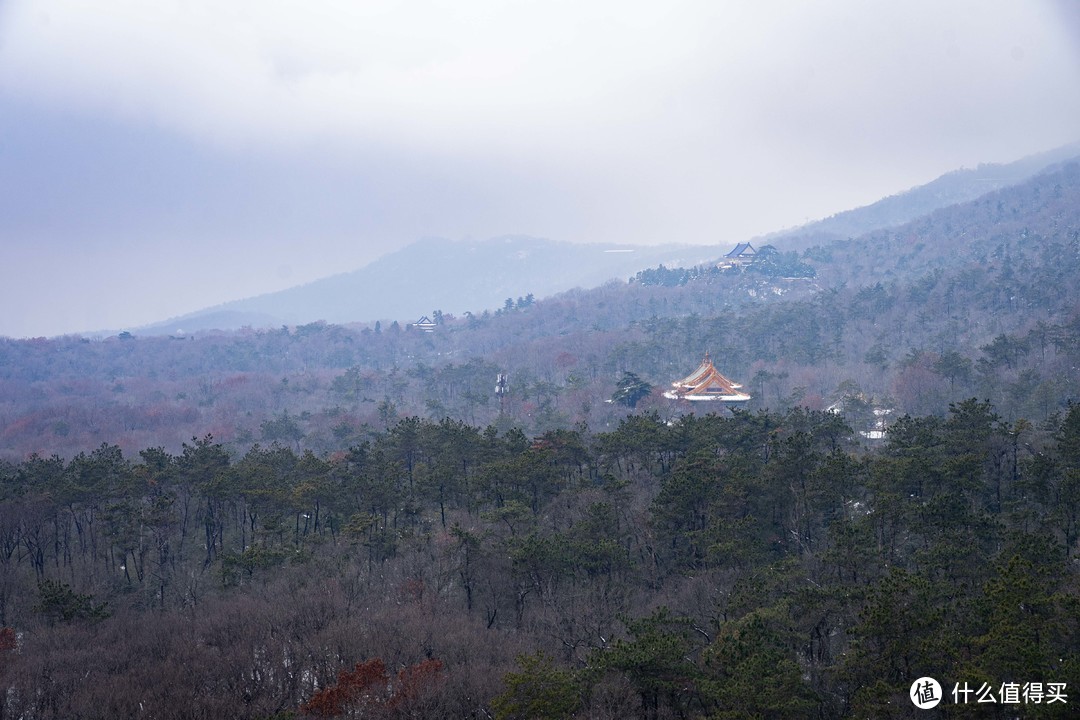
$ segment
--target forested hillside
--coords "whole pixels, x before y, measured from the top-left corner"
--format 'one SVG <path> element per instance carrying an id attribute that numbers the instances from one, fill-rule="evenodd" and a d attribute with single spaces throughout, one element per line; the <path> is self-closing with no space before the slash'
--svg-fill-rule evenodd
<path id="1" fill-rule="evenodd" d="M 983 164 L 973 169 L 955 170 L 924 185 L 882 199 L 868 206 L 845 211 L 830 217 L 795 229 L 771 234 L 760 239 L 764 242 L 772 242 L 801 250 L 814 245 L 861 236 L 867 233 L 898 226 L 949 206 L 974 200 L 993 191 L 1020 184 L 1060 163 L 1075 162 L 1080 155 L 1080 145 L 1073 144 L 1006 164 Z"/>
<path id="2" fill-rule="evenodd" d="M 240 453 L 256 442 L 281 442 L 322 453 L 388 426 L 397 416 L 447 417 L 534 434 L 584 423 L 595 429 L 612 428 L 631 408 L 607 402 L 625 371 L 659 388 L 689 372 L 708 350 L 723 373 L 745 385 L 753 396 L 750 409 L 842 406 L 858 430 L 866 430 L 882 412 L 944 415 L 950 402 L 973 396 L 990 400 L 1005 418 L 1042 422 L 1077 394 L 1080 326 L 1076 277 L 1080 276 L 1080 169 L 1074 164 L 1019 186 L 944 210 L 899 228 L 796 253 L 779 251 L 778 262 L 806 278 L 755 272 L 649 269 L 629 281 L 538 300 L 530 296 L 507 298 L 501 310 L 455 317 L 435 309 L 436 331 L 428 334 L 408 325 L 337 326 L 320 323 L 269 330 L 143 338 L 0 340 L 0 456 L 18 460 L 32 454 L 68 456 L 110 442 L 130 453 L 157 445 L 178 453 L 181 443 L 208 432 Z M 660 398 L 658 389 L 638 406 L 671 418 L 689 410 Z M 508 374 L 509 394 L 500 401 L 493 391 L 498 373 Z"/>
<path id="3" fill-rule="evenodd" d="M 455 241 L 433 238 L 421 240 L 361 268 L 285 290 L 236 301 L 150 326 L 131 330 L 136 335 L 172 334 L 179 328 L 186 330 L 260 328 L 311 323 L 317 321 L 336 323 L 396 318 L 414 320 L 430 312 L 433 306 L 449 312 L 495 310 L 507 295 L 550 295 L 578 287 L 592 287 L 631 274 L 643 266 L 659 262 L 687 264 L 702 262 L 726 251 L 717 246 L 685 245 L 630 246 L 610 244 L 575 244 L 525 236 L 505 236 L 482 241 Z"/>
<path id="4" fill-rule="evenodd" d="M 802 411 L 683 417 L 672 425 L 648 414 L 627 418 L 609 433 L 559 429 L 535 437 L 447 420 L 400 419 L 366 441 L 324 457 L 272 443 L 235 456 L 208 436 L 185 445 L 176 456 L 151 447 L 132 459 L 110 444 L 70 460 L 35 458 L 0 468 L 0 674 L 3 716 L 28 718 L 585 717 L 859 718 L 906 717 L 908 686 L 924 674 L 1002 697 L 1004 685 L 1040 683 L 1040 701 L 1024 700 L 1024 717 L 1066 717 L 1080 679 L 1080 546 L 1080 405 L 1043 427 L 1003 421 L 989 404 L 973 400 L 954 405 L 946 417 L 907 417 L 895 423 L 881 449 L 859 453 L 852 430 L 834 413 Z M 990 714 L 962 698 L 942 709 L 950 716 L 1013 717 L 1021 701 Z"/>
<path id="5" fill-rule="evenodd" d="M 1080 363 L 1080 166 L 1075 164 L 895 228 L 798 252 L 769 247 L 749 269 L 648 267 L 627 281 L 545 298 L 509 297 L 498 311 L 457 316 L 434 308 L 432 333 L 406 324 L 310 325 L 177 336 L 0 340 L 0 642 L 1 718 L 573 717 L 853 718 L 907 717 L 910 682 L 924 675 L 997 693 L 1032 682 L 1049 692 L 1037 703 L 996 705 L 997 717 L 1066 717 L 1050 695 L 1080 688 L 1080 406 L 1075 404 Z M 705 352 L 754 397 L 743 411 L 696 407 L 662 398 L 663 386 L 693 370 Z M 977 708 L 946 696 L 945 714 L 963 716 Z"/>

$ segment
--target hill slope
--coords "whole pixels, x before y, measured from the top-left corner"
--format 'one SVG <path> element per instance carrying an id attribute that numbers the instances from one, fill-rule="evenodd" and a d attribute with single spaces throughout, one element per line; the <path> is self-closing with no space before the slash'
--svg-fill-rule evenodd
<path id="1" fill-rule="evenodd" d="M 660 387 L 692 370 L 707 349 L 725 375 L 745 386 L 752 396 L 748 409 L 807 407 L 818 410 L 844 398 L 905 413 L 945 415 L 950 402 L 972 397 L 991 400 L 1004 418 L 1048 422 L 1080 395 L 1080 286 L 1080 164 L 1071 164 L 1023 183 L 926 216 L 906 225 L 815 248 L 801 258 L 818 271 L 814 279 L 771 278 L 753 271 L 711 273 L 677 286 L 618 281 L 589 290 L 573 290 L 508 310 L 449 319 L 432 334 L 393 324 L 378 329 L 311 323 L 269 330 L 192 334 L 186 341 L 168 337 L 0 341 L 0 457 L 71 455 L 109 441 L 130 450 L 160 446 L 173 450 L 205 432 L 238 448 L 282 438 L 321 453 L 331 453 L 398 415 L 462 419 L 472 424 L 517 425 L 534 434 L 585 422 L 591 428 L 614 427 L 629 409 L 608 400 L 624 370 Z M 642 404 L 667 415 L 683 411 L 656 396 Z M 498 373 L 509 376 L 509 396 L 497 399 L 492 391 Z"/>
<path id="2" fill-rule="evenodd" d="M 936 210 L 973 200 L 994 191 L 1020 184 L 1057 165 L 1080 157 L 1080 142 L 1027 157 L 1008 164 L 982 164 L 973 169 L 961 169 L 946 174 L 928 183 L 882 199 L 870 205 L 842 212 L 825 219 L 793 229 L 770 234 L 760 238 L 760 242 L 776 243 L 786 249 L 802 249 L 827 242 L 857 237 L 873 231 L 896 227 L 929 214 Z"/>
<path id="3" fill-rule="evenodd" d="M 321 321 L 340 323 L 393 319 L 410 322 L 436 309 L 454 314 L 500 308 L 506 299 L 532 294 L 540 298 L 578 287 L 594 287 L 613 279 L 624 280 L 642 268 L 658 264 L 693 265 L 722 255 L 730 247 L 669 245 L 644 247 L 597 244 L 572 244 L 522 236 L 510 236 L 475 242 L 456 242 L 443 239 L 425 239 L 359 269 L 282 291 L 228 303 L 137 330 L 143 335 L 214 329 L 238 329 L 242 327 L 272 327 Z"/>
<path id="4" fill-rule="evenodd" d="M 570 244 L 525 236 L 507 236 L 481 241 L 456 242 L 443 239 L 423 239 L 362 268 L 289 289 L 224 304 L 135 330 L 140 335 L 171 334 L 182 328 L 186 332 L 276 327 L 322 321 L 337 323 L 366 322 L 391 319 L 409 322 L 436 309 L 455 314 L 500 308 L 506 299 L 530 294 L 542 298 L 579 287 L 595 287 L 613 279 L 625 279 L 646 268 L 662 264 L 671 267 L 688 267 L 720 258 L 731 246 Z M 775 243 L 785 250 L 803 249 L 899 226 L 943 208 L 970 201 L 1000 189 L 1015 186 L 1060 163 L 1080 156 L 1079 143 L 1005 164 L 986 164 L 949 173 L 927 184 L 805 226 L 759 238 L 758 243 Z"/>

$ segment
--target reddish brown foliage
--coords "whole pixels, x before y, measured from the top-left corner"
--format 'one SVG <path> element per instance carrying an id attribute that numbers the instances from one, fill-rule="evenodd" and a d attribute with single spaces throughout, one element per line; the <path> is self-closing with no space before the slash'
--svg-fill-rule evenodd
<path id="1" fill-rule="evenodd" d="M 396 707 L 412 705 L 431 693 L 440 681 L 444 665 L 440 659 L 428 659 L 410 667 L 404 668 L 398 674 L 393 694 L 387 704 L 391 707 Z"/>
<path id="2" fill-rule="evenodd" d="M 0 670 L 6 668 L 10 658 L 18 648 L 18 641 L 14 629 L 10 627 L 0 628 Z"/>
<path id="3" fill-rule="evenodd" d="M 406 709 L 422 704 L 439 682 L 444 665 L 439 659 L 429 659 L 400 671 L 392 688 L 384 663 L 380 657 L 365 662 L 357 663 L 351 671 L 345 670 L 339 671 L 337 684 L 322 689 L 298 710 L 303 714 L 316 717 L 337 717 L 351 711 L 361 710 L 373 717 L 382 717 L 385 711 Z"/>
<path id="4" fill-rule="evenodd" d="M 387 687 L 389 680 L 384 663 L 379 657 L 365 662 L 357 663 L 352 671 L 343 670 L 339 672 L 337 684 L 322 689 L 300 708 L 301 713 L 318 717 L 334 717 L 344 714 L 348 708 L 381 705 L 386 701 Z"/>

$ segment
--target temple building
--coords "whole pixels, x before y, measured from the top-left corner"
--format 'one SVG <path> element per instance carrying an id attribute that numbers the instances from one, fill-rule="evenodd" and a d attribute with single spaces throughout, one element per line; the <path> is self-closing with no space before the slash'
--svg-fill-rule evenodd
<path id="1" fill-rule="evenodd" d="M 722 268 L 727 267 L 746 267 L 753 263 L 757 257 L 757 252 L 750 243 L 738 243 L 733 250 L 726 254 L 718 265 Z"/>
<path id="2" fill-rule="evenodd" d="M 729 380 L 717 370 L 707 353 L 698 368 L 687 377 L 672 383 L 673 389 L 663 394 L 665 398 L 695 401 L 720 401 L 730 403 L 739 403 L 748 401 L 751 396 L 741 391 L 742 385 Z"/>
<path id="3" fill-rule="evenodd" d="M 430 333 L 435 331 L 437 324 L 430 320 L 429 316 L 423 316 L 416 322 L 411 325 L 422 331 Z"/>

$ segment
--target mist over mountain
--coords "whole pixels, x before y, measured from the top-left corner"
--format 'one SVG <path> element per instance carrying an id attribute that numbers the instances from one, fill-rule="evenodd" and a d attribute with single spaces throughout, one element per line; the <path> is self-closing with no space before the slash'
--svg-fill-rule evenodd
<path id="1" fill-rule="evenodd" d="M 911 718 L 939 703 L 938 717 L 1066 718 L 1080 701 L 1080 147 L 1080 67 L 1080 2 L 828 3 L 418 3 L 98 2 L 0 0 L 0 695 L 0 720 L 288 720 L 446 718 L 465 720 L 691 720 Z"/>
<path id="2" fill-rule="evenodd" d="M 655 689 L 635 674 L 678 657 L 680 676 L 723 691 L 694 700 L 693 708 L 744 707 L 782 686 L 793 710 L 777 717 L 876 718 L 907 702 L 910 677 L 892 678 L 898 612 L 924 648 L 953 647 L 938 676 L 1038 677 L 1049 666 L 1062 687 L 1080 685 L 1076 609 L 1053 599 L 1074 597 L 1078 582 L 1080 478 L 1080 163 L 1075 162 L 897 226 L 796 251 L 762 252 L 745 266 L 652 267 L 630 278 L 455 317 L 446 310 L 429 333 L 406 322 L 344 326 L 327 322 L 147 337 L 0 339 L 0 530 L 12 548 L 0 607 L 10 619 L 0 633 L 0 668 L 16 716 L 36 716 L 28 700 L 46 693 L 70 699 L 55 719 L 100 702 L 87 681 L 88 658 L 147 671 L 121 673 L 109 689 L 119 699 L 181 707 L 186 698 L 159 699 L 160 677 L 182 676 L 168 658 L 191 658 L 215 704 L 205 717 L 340 717 L 322 690 L 249 683 L 251 677 L 289 677 L 303 663 L 331 689 L 363 673 L 389 689 L 388 664 L 402 668 L 397 687 L 427 676 L 430 696 L 378 695 L 389 705 L 423 701 L 418 717 L 476 717 L 477 697 L 498 710 L 533 672 L 537 689 L 560 677 L 570 699 L 545 717 L 628 718 Z M 479 294 L 483 269 L 492 272 L 490 296 L 516 296 L 500 269 L 522 265 L 560 272 L 559 244 L 515 238 L 470 245 L 430 241 L 385 260 L 338 287 L 343 308 L 360 291 L 425 295 L 424 280 Z M 698 365 L 704 353 L 750 396 L 741 410 L 668 398 L 663 391 Z M 324 665 L 343 638 L 361 638 L 353 672 Z M 581 641 L 581 617 L 593 617 L 597 639 L 572 662 L 560 650 Z M 704 657 L 744 657 L 750 645 L 759 655 L 722 678 Z M 689 701 L 670 694 L 661 714 L 696 718 Z M 221 307 L 202 316 L 208 324 L 235 322 L 238 311 Z M 935 607 L 950 616 L 950 628 L 913 619 Z M 757 686 L 740 683 L 774 665 L 786 674 Z M 835 678 L 848 678 L 887 699 L 867 701 Z M 419 643 L 402 651 L 394 634 L 432 639 L 430 654 Z M 1030 596 L 1041 613 L 1032 620 L 1015 612 Z M 233 698 L 248 686 L 257 714 Z M 443 266 L 428 274 L 413 265 L 421 258 Z M 602 691 L 618 704 L 592 703 Z"/>
<path id="3" fill-rule="evenodd" d="M 276 327 L 314 322 L 345 323 L 390 320 L 410 322 L 437 309 L 453 315 L 502 308 L 506 300 L 531 295 L 538 299 L 576 288 L 592 288 L 614 279 L 623 280 L 650 266 L 688 267 L 716 260 L 731 249 L 733 242 L 713 245 L 666 244 L 655 246 L 568 243 L 516 234 L 483 240 L 454 241 L 440 238 L 425 238 L 363 267 L 292 288 L 223 304 L 130 331 L 140 335 Z M 944 208 L 966 202 L 1021 183 L 1080 155 L 1080 142 L 1006 164 L 981 164 L 977 168 L 955 170 L 926 184 L 804 226 L 754 239 L 755 245 L 773 244 L 785 251 L 805 249 L 900 226 Z"/>
<path id="4" fill-rule="evenodd" d="M 983 163 L 972 169 L 957 169 L 930 182 L 884 198 L 870 205 L 841 212 L 824 219 L 806 224 L 799 227 L 768 234 L 758 239 L 762 243 L 775 243 L 787 249 L 802 249 L 836 240 L 843 240 L 875 231 L 899 226 L 942 208 L 966 202 L 1000 189 L 1017 185 L 1054 166 L 1080 157 L 1080 143 L 1072 143 L 1063 147 L 1029 156 L 1007 164 Z"/>
<path id="5" fill-rule="evenodd" d="M 0 456 L 74 452 L 112 441 L 130 450 L 157 444 L 172 449 L 209 428 L 221 440 L 239 444 L 272 439 L 263 425 L 281 412 L 302 417 L 303 444 L 319 452 L 332 452 L 344 437 L 360 438 L 365 428 L 386 424 L 376 411 L 381 400 L 405 414 L 479 422 L 513 422 L 535 434 L 581 422 L 611 428 L 626 409 L 606 402 L 621 372 L 630 371 L 658 388 L 687 373 L 708 349 L 726 375 L 751 389 L 750 409 L 823 407 L 849 396 L 912 413 L 946 413 L 952 399 L 990 398 L 1005 417 L 1045 421 L 1076 397 L 1080 310 L 1075 279 L 1080 271 L 1080 163 L 1068 163 L 1026 181 L 931 213 L 903 225 L 809 248 L 802 254 L 779 247 L 778 265 L 740 270 L 719 270 L 714 263 L 679 269 L 676 254 L 605 253 L 600 249 L 516 237 L 470 244 L 428 240 L 359 271 L 293 290 L 324 302 L 310 318 L 355 318 L 386 298 L 411 300 L 397 323 L 279 322 L 289 293 L 209 310 L 197 318 L 211 327 L 248 324 L 239 331 L 200 332 L 188 317 L 146 337 L 64 337 L 34 341 L 0 340 Z M 598 256 L 616 277 L 630 263 L 653 264 L 626 280 L 553 294 L 537 283 L 513 289 L 514 278 L 543 267 L 533 280 L 571 285 L 581 271 L 562 259 Z M 480 297 L 487 271 L 491 314 L 477 301 L 471 316 L 441 301 L 454 292 Z M 494 403 L 491 389 L 498 373 L 511 377 L 509 401 Z M 442 324 L 432 333 L 421 332 L 410 323 L 439 308 Z M 719 257 L 730 247 L 684 248 L 688 257 Z M 772 269 L 808 266 L 812 272 L 789 276 Z M 679 411 L 661 399 L 652 405 L 665 414 Z M 534 302 L 515 301 L 533 292 Z"/>
<path id="6" fill-rule="evenodd" d="M 216 329 L 222 330 L 267 327 L 324 321 L 333 323 L 370 322 L 378 320 L 412 321 L 435 310 L 453 314 L 498 309 L 507 300 L 529 295 L 544 297 L 578 287 L 595 287 L 613 279 L 624 280 L 642 268 L 656 265 L 689 266 L 715 259 L 731 248 L 726 245 L 678 245 L 640 246 L 605 244 L 575 244 L 525 236 L 508 236 L 479 241 L 455 241 L 433 238 L 423 239 L 358 269 L 278 292 L 236 301 L 131 331 L 146 335 Z"/>

